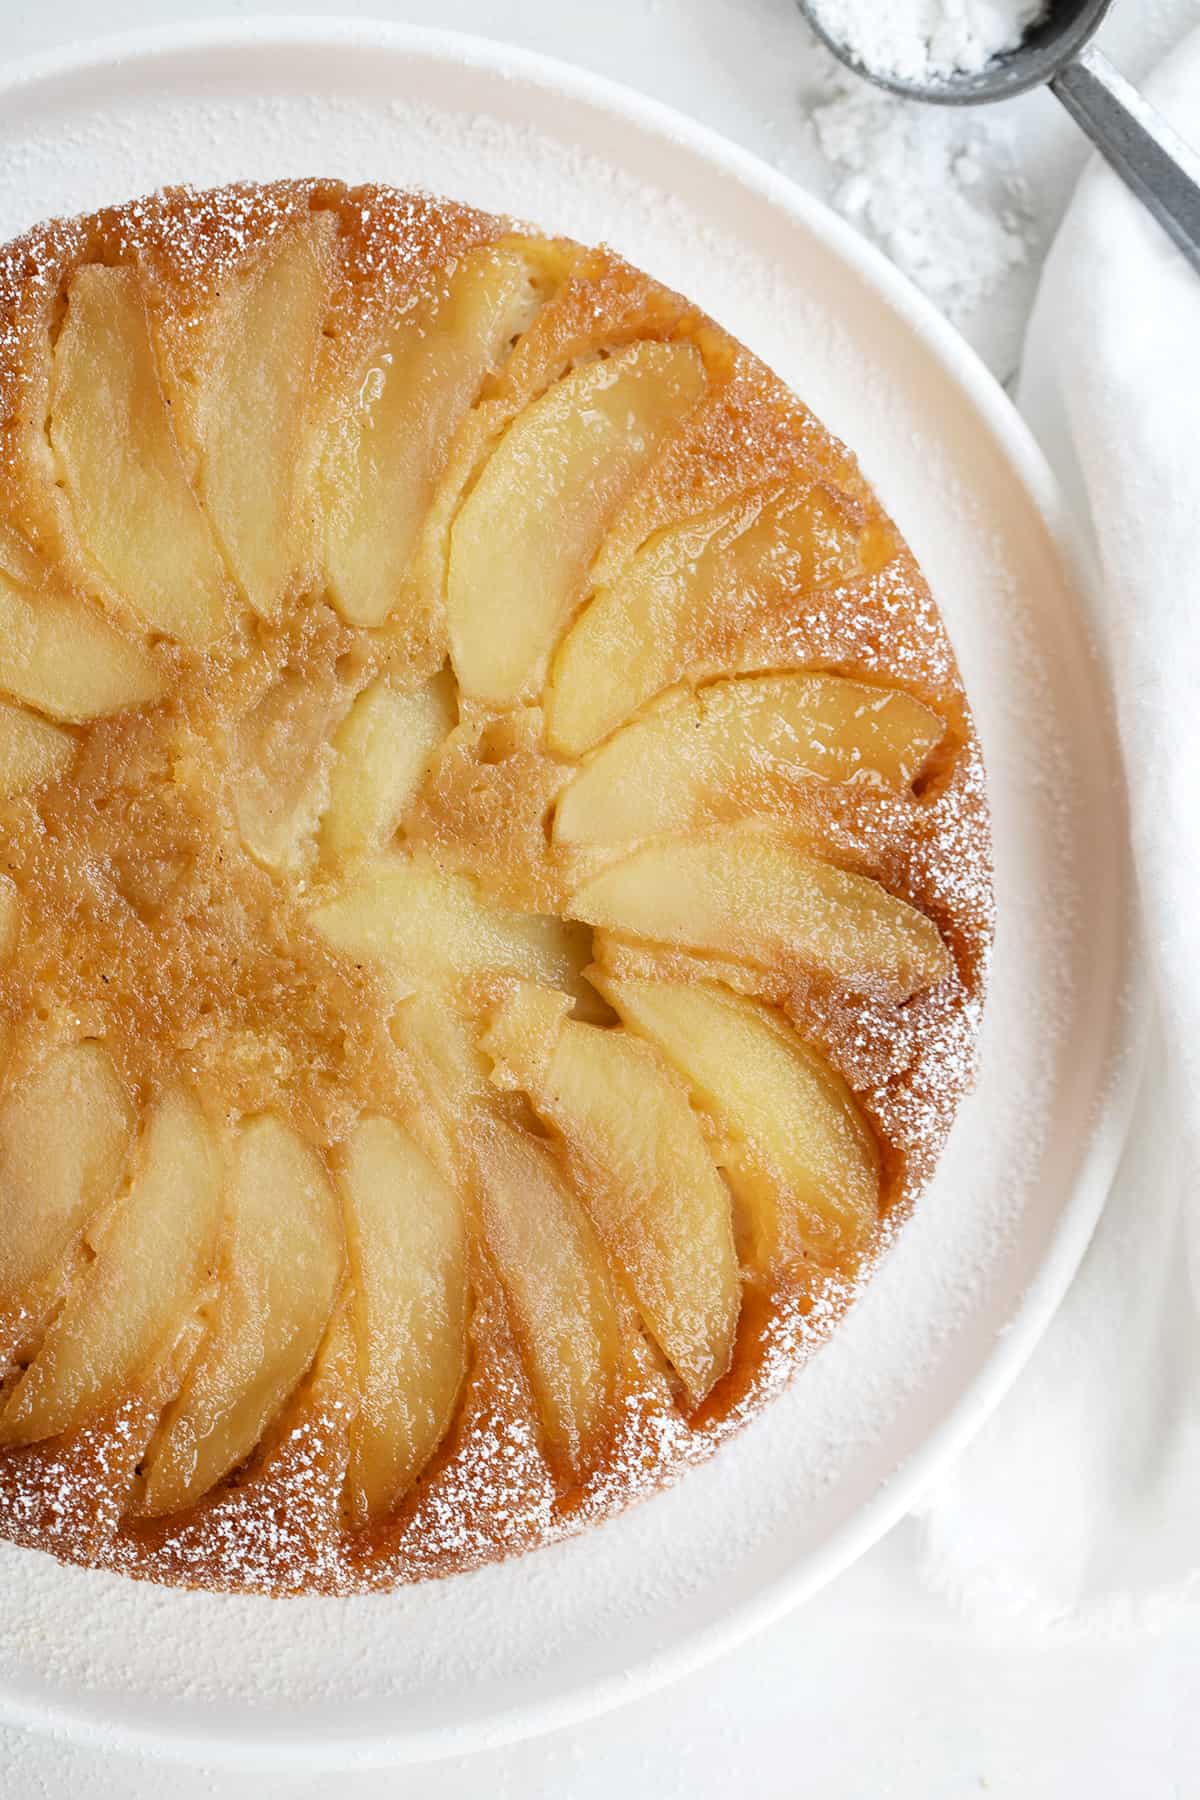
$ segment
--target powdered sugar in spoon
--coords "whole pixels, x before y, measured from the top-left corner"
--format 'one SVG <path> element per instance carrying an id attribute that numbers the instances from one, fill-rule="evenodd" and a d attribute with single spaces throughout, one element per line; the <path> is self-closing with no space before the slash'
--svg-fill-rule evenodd
<path id="1" fill-rule="evenodd" d="M 966 56 L 963 66 L 949 66 L 931 58 L 914 67 L 895 55 L 899 17 L 908 8 L 915 19 L 923 11 L 917 0 L 797 0 L 801 10 L 819 38 L 851 69 L 882 87 L 909 98 L 942 105 L 978 104 L 1007 98 L 1044 84 L 1050 87 L 1109 162 L 1164 227 L 1195 268 L 1200 272 L 1200 158 L 1121 75 L 1090 42 L 1112 0 L 1050 0 L 1023 36 L 986 60 Z M 1015 19 L 1038 11 L 1030 6 L 996 4 L 975 8 L 995 28 L 1007 10 Z M 975 39 L 975 48 L 986 48 L 986 40 Z"/>

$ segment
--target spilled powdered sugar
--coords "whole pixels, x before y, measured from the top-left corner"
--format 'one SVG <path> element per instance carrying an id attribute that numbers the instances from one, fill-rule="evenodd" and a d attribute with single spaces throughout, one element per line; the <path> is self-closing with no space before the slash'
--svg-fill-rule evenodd
<path id="1" fill-rule="evenodd" d="M 956 323 L 961 324 L 1030 256 L 1033 222 L 1027 193 L 1015 170 L 1011 116 L 1001 111 L 926 106 L 876 88 L 830 58 L 821 95 L 809 114 L 817 143 L 830 168 L 832 204 L 870 237 Z"/>
<path id="2" fill-rule="evenodd" d="M 956 323 L 962 325 L 1029 257 L 1033 223 L 1027 195 L 1015 172 L 1011 114 L 1003 109 L 937 108 L 878 89 L 829 58 L 823 95 L 810 113 L 817 142 L 832 171 L 832 203 L 866 234 Z M 982 71 L 994 58 L 1016 47 L 1046 13 L 1042 0 L 821 0 L 816 12 L 822 28 L 863 67 L 883 77 L 923 85 Z"/>

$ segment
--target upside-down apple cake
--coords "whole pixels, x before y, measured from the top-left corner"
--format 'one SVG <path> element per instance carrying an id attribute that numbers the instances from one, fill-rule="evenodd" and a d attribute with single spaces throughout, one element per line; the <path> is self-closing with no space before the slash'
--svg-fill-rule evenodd
<path id="1" fill-rule="evenodd" d="M 917 565 L 845 450 L 762 364 L 691 305 L 616 257 L 422 195 L 302 182 L 176 192 L 35 230 L 0 253 L 0 1534 L 80 1563 L 218 1589 L 349 1592 L 457 1570 L 576 1531 L 677 1475 L 756 1409 L 835 1321 L 930 1171 L 970 1073 L 989 939 L 988 827 L 980 755 L 949 643 Z"/>

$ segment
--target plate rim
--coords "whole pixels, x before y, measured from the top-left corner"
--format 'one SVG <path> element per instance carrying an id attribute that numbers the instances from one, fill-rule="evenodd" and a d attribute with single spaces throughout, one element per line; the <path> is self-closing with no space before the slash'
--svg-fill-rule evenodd
<path id="1" fill-rule="evenodd" d="M 1153 1009 L 1137 979 L 1142 962 L 1130 848 L 1123 832 L 1125 995 L 1114 1010 L 1113 1039 L 1098 1115 L 1034 1276 L 977 1372 L 900 1468 L 800 1563 L 631 1668 L 547 1698 L 521 1702 L 466 1726 L 347 1734 L 224 1726 L 212 1737 L 150 1702 L 131 1702 L 116 1719 L 86 1699 L 63 1701 L 10 1684 L 0 1691 L 0 1723 L 68 1734 L 79 1742 L 223 1768 L 262 1764 L 332 1768 L 397 1766 L 502 1746 L 594 1717 L 683 1678 L 761 1631 L 843 1572 L 903 1518 L 976 1433 L 1018 1377 L 1065 1297 L 1099 1221 L 1127 1139 L 1143 1071 Z M 714 129 L 637 89 L 564 60 L 478 34 L 367 18 L 316 14 L 185 20 L 105 34 L 0 64 L 0 103 L 39 87 L 140 62 L 148 67 L 181 56 L 333 45 L 342 50 L 410 50 L 503 78 L 528 81 L 632 124 L 710 162 L 798 220 L 893 311 L 968 401 L 1039 517 L 1063 569 L 1075 613 L 1089 640 L 1095 636 L 1097 571 L 1087 538 L 1032 431 L 982 359 L 936 308 L 882 253 L 824 203 L 752 152 Z M 1111 684 L 1101 663 L 1096 680 L 1111 715 Z M 1125 816 L 1123 768 L 1114 735 L 1121 815 Z"/>

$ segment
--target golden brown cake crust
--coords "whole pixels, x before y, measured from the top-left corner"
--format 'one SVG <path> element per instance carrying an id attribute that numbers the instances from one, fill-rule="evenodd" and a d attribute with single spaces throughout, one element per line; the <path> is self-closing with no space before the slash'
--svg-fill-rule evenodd
<path id="1" fill-rule="evenodd" d="M 760 784 L 728 804 L 844 870 L 867 876 L 935 922 L 950 959 L 941 980 L 900 998 L 782 957 L 772 967 L 598 929 L 590 951 L 608 975 L 717 981 L 775 1008 L 843 1077 L 877 1138 L 884 1172 L 880 1220 L 867 1241 L 830 1266 L 808 1257 L 744 1284 L 732 1367 L 693 1410 L 644 1336 L 628 1286 L 616 1283 L 625 1358 L 603 1450 L 572 1475 L 549 1453 L 511 1305 L 485 1242 L 472 1236 L 467 1377 L 447 1436 L 393 1514 L 358 1524 L 347 1513 L 346 1477 L 359 1401 L 345 1295 L 335 1305 L 314 1362 L 247 1461 L 186 1512 L 148 1519 L 136 1502 L 146 1453 L 196 1351 L 186 1331 L 148 1364 L 114 1407 L 58 1438 L 0 1451 L 0 1535 L 71 1561 L 156 1580 L 235 1591 L 355 1593 L 469 1568 L 579 1530 L 679 1475 L 757 1410 L 831 1330 L 930 1175 L 971 1074 L 991 935 L 989 832 L 981 756 L 951 647 L 920 570 L 845 450 L 756 358 L 691 306 L 608 252 L 552 241 L 456 204 L 382 188 L 302 181 L 162 193 L 79 220 L 47 223 L 0 251 L 0 571 L 27 594 L 72 594 L 143 655 L 158 697 L 102 718 L 62 722 L 76 742 L 71 769 L 34 793 L 0 800 L 0 861 L 40 925 L 0 980 L 0 1097 L 69 1029 L 104 1042 L 134 1107 L 145 1109 L 179 1067 L 214 1117 L 274 1111 L 324 1156 L 365 1108 L 415 1116 L 428 1102 L 425 1067 L 388 1023 L 392 1002 L 373 968 L 330 947 L 306 923 L 320 872 L 296 880 L 229 846 L 238 830 L 202 745 L 229 743 L 244 689 L 290 670 L 315 685 L 358 655 L 402 681 L 434 678 L 450 646 L 443 601 L 449 527 L 487 452 L 529 403 L 587 358 L 648 342 L 695 347 L 705 390 L 613 511 L 586 591 L 618 581 L 637 553 L 673 527 L 742 505 L 755 520 L 790 494 L 814 496 L 835 560 L 805 589 L 789 571 L 722 592 L 663 685 L 815 669 L 909 694 L 942 719 L 946 734 L 907 792 L 861 783 Z M 445 528 L 421 539 L 403 607 L 365 638 L 323 601 L 319 554 L 298 501 L 295 572 L 274 619 L 253 620 L 234 602 L 229 630 L 202 654 L 151 631 L 83 554 L 48 462 L 51 356 L 72 278 L 91 263 L 134 271 L 187 478 L 199 485 L 206 425 L 201 405 L 212 320 L 294 230 L 315 221 L 325 312 L 310 377 L 314 409 L 334 408 L 387 328 L 433 300 L 469 256 L 520 247 L 540 305 L 474 400 L 436 475 Z M 459 724 L 404 818 L 407 843 L 507 906 L 534 914 L 568 913 L 581 880 L 607 861 L 562 855 L 545 823 L 582 758 L 548 749 L 540 707 L 499 708 L 463 697 Z M 29 1333 L 0 1313 L 0 1377 L 29 1362 Z M 178 721 L 170 797 L 163 785 L 163 719 Z M 477 986 L 461 1002 L 481 1022 L 496 995 Z"/>

